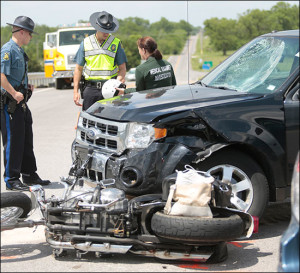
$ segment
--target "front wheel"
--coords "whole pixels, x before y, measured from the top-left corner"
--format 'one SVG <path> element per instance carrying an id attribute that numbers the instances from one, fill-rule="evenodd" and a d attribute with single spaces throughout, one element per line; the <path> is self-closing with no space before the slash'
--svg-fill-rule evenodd
<path id="1" fill-rule="evenodd" d="M 232 193 L 231 202 L 235 208 L 249 213 L 254 216 L 261 217 L 263 214 L 269 199 L 269 189 L 267 179 L 262 169 L 252 158 L 241 152 L 232 150 L 225 151 L 222 151 L 212 155 L 202 162 L 194 166 L 197 170 L 206 171 L 221 181 L 232 186 Z"/>
<path id="2" fill-rule="evenodd" d="M 241 237 L 245 229 L 245 224 L 241 217 L 237 214 L 233 214 L 228 212 L 213 218 L 191 217 L 167 215 L 159 211 L 154 214 L 151 220 L 151 230 L 159 237 L 172 240 L 181 243 L 186 242 L 184 243 L 219 242 L 230 241 Z"/>
<path id="3" fill-rule="evenodd" d="M 1 194 L 1 225 L 5 223 L 10 222 L 16 220 L 20 218 L 26 218 L 26 217 L 31 210 L 32 205 L 31 204 L 31 199 L 25 194 L 21 192 L 4 192 L 2 193 Z"/>

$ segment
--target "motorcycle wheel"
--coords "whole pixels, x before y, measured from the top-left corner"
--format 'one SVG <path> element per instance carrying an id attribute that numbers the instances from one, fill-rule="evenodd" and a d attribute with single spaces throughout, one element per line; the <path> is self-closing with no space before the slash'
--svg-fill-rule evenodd
<path id="1" fill-rule="evenodd" d="M 160 211 L 154 214 L 151 220 L 151 229 L 156 235 L 163 238 L 170 239 L 180 242 L 218 242 L 234 240 L 242 236 L 245 229 L 245 224 L 239 215 L 233 214 L 222 215 L 221 217 L 207 218 L 167 215 Z"/>
<path id="2" fill-rule="evenodd" d="M 12 221 L 12 220 L 22 218 L 26 218 L 26 217 L 31 210 L 31 199 L 25 194 L 21 192 L 5 192 L 1 193 L 1 223 Z"/>

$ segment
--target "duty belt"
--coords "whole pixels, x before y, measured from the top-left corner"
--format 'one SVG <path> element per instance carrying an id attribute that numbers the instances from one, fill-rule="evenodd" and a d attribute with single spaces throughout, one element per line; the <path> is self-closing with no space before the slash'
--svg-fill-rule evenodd
<path id="1" fill-rule="evenodd" d="M 97 88 L 97 89 L 101 89 L 103 85 L 106 81 L 107 80 L 104 80 L 100 81 L 86 81 L 86 86 L 93 86 Z"/>

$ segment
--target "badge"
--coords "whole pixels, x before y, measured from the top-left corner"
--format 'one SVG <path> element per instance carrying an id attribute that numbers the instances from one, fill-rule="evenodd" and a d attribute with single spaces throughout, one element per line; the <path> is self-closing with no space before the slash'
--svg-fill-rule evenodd
<path id="1" fill-rule="evenodd" d="M 116 45 L 114 43 L 111 47 L 111 50 L 114 51 L 116 50 Z"/>
<path id="2" fill-rule="evenodd" d="M 3 59 L 5 60 L 9 60 L 9 54 L 7 53 L 5 53 Z"/>

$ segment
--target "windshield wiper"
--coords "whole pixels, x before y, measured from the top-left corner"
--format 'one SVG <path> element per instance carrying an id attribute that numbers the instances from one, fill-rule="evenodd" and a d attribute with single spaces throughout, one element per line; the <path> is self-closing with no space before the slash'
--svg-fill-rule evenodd
<path id="1" fill-rule="evenodd" d="M 203 85 L 202 86 L 209 88 L 212 88 L 226 90 L 234 91 L 238 92 L 238 90 L 230 88 L 223 86 L 212 86 L 204 84 L 202 81 L 200 81 L 196 83 Z"/>
<path id="2" fill-rule="evenodd" d="M 238 90 L 230 88 L 223 86 L 210 86 L 217 89 L 227 90 L 234 91 L 238 92 Z"/>

